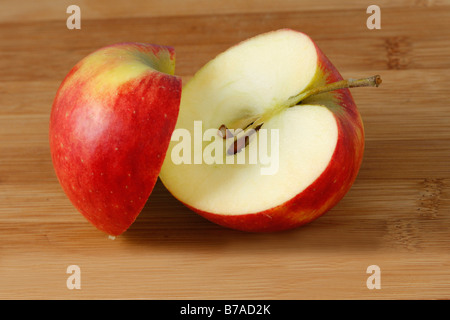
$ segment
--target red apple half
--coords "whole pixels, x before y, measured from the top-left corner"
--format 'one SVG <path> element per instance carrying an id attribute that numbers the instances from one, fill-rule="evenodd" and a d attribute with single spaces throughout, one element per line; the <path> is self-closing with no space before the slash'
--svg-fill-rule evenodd
<path id="1" fill-rule="evenodd" d="M 212 222 L 234 229 L 255 232 L 278 231 L 294 228 L 316 219 L 335 205 L 348 192 L 356 177 L 363 157 L 364 135 L 362 120 L 349 90 L 345 88 L 313 95 L 315 89 L 343 80 L 340 74 L 318 47 L 307 35 L 296 31 L 284 29 L 256 36 L 237 45 L 222 53 L 203 67 L 183 88 L 178 122 L 160 176 L 163 183 L 172 194 L 187 206 Z M 278 152 L 278 167 L 270 174 L 263 174 L 263 169 L 267 167 L 267 163 L 245 161 L 238 164 L 237 158 L 244 151 L 249 155 L 258 148 L 263 128 L 268 136 L 273 132 L 278 134 L 277 144 L 268 147 L 269 153 Z M 227 139 L 217 139 L 205 134 L 211 128 L 218 128 L 221 137 L 226 133 L 222 128 L 243 129 L 252 127 L 258 131 L 247 141 L 240 139 L 241 147 L 231 153 L 227 152 L 239 139 L 230 134 Z M 194 141 L 198 135 L 205 135 L 196 162 L 194 153 L 190 162 L 181 144 L 186 142 L 183 133 L 189 133 Z M 300 102 L 294 99 L 306 92 L 310 92 Z M 187 142 L 195 154 L 195 141 Z M 236 157 L 234 164 L 226 164 L 230 157 Z M 198 127 L 199 122 L 203 131 L 199 133 Z"/>
<path id="2" fill-rule="evenodd" d="M 133 223 L 145 204 L 157 180 L 177 118 L 181 93 L 181 79 L 174 76 L 175 54 L 172 48 L 163 46 L 135 43 L 121 43 L 99 49 L 82 60 L 67 75 L 57 92 L 51 112 L 49 136 L 53 165 L 60 183 L 68 197 L 76 208 L 97 228 L 113 236 L 121 234 Z"/>

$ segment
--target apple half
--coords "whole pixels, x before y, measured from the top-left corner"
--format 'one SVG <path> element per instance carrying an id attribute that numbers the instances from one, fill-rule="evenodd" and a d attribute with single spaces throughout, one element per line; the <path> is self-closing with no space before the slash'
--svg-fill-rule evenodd
<path id="1" fill-rule="evenodd" d="M 177 119 L 181 94 L 181 79 L 173 75 L 175 64 L 175 51 L 170 47 L 137 43 L 121 43 L 99 49 L 82 60 L 67 75 L 58 90 L 51 110 L 49 136 L 52 161 L 61 186 L 75 207 L 97 228 L 113 236 L 121 234 L 133 223 L 145 204 L 157 180 Z"/>
<path id="2" fill-rule="evenodd" d="M 181 138 L 171 141 L 160 175 L 163 184 L 181 202 L 210 221 L 229 228 L 253 232 L 265 232 L 291 229 L 312 221 L 333 207 L 349 190 L 356 177 L 362 161 L 364 145 L 364 134 L 362 120 L 348 88 L 355 86 L 379 86 L 379 77 L 360 80 L 343 80 L 340 74 L 318 47 L 306 34 L 292 30 L 282 29 L 253 37 L 227 50 L 205 65 L 183 88 L 179 115 L 175 131 L 188 132 L 194 141 L 198 131 L 194 123 L 201 123 L 203 132 L 211 128 L 217 128 L 218 135 L 225 138 L 202 141 L 202 163 L 174 161 L 174 157 L 179 157 Z M 249 155 L 257 148 L 262 129 L 266 129 L 266 136 L 273 132 L 278 134 L 277 145 L 266 148 L 268 153 L 277 153 L 279 164 L 273 174 L 261 174 L 268 163 L 244 161 L 227 164 L 227 157 L 238 157 L 243 150 Z M 210 156 L 216 157 L 215 152 L 223 147 L 223 162 L 208 160 L 205 149 L 216 143 L 221 145 Z M 248 128 L 257 130 L 252 139 L 244 140 L 242 135 Z M 240 142 L 241 146 L 232 152 L 228 152 Z M 225 134 L 231 128 L 235 134 Z M 192 149 L 195 153 L 195 143 L 191 141 Z"/>

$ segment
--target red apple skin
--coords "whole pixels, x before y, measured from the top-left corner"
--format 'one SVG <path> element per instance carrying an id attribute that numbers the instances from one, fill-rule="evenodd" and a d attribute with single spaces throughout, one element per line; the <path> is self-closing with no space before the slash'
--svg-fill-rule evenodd
<path id="1" fill-rule="evenodd" d="M 127 75 L 127 70 L 110 68 L 122 66 L 122 63 L 134 63 L 135 56 L 153 59 L 166 59 L 169 66 L 174 60 L 173 48 L 146 44 L 125 43 L 111 46 L 99 50 L 81 61 L 71 70 L 62 83 L 56 95 L 51 112 L 49 136 L 52 159 L 55 171 L 62 188 L 75 207 L 98 229 L 114 236 L 120 235 L 133 223 L 145 204 L 152 191 L 158 177 L 172 133 L 176 123 L 181 94 L 181 78 L 149 68 L 130 79 Z M 126 80 L 122 82 L 120 80 L 124 75 Z M 88 67 L 82 68 L 88 63 Z"/>
<path id="2" fill-rule="evenodd" d="M 338 141 L 330 163 L 322 174 L 306 189 L 290 200 L 274 208 L 256 213 L 240 215 L 227 215 L 205 212 L 189 206 L 188 207 L 210 221 L 225 227 L 248 232 L 272 232 L 292 229 L 308 223 L 318 218 L 338 203 L 350 189 L 356 178 L 362 161 L 364 148 L 364 132 L 362 120 L 349 89 L 342 89 L 313 97 L 304 101 L 326 105 L 334 114 L 338 127 Z M 338 81 L 344 79 L 330 61 L 316 45 L 318 55 L 319 71 L 313 86 L 317 86 Z"/>

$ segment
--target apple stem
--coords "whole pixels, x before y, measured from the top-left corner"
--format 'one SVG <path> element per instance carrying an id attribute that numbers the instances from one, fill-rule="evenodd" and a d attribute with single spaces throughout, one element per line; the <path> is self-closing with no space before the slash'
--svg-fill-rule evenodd
<path id="1" fill-rule="evenodd" d="M 294 106 L 298 104 L 302 101 L 311 96 L 332 91 L 346 88 L 361 87 L 378 87 L 382 81 L 380 75 L 376 75 L 371 77 L 360 79 L 353 79 L 343 80 L 328 84 L 308 90 L 297 95 L 291 97 L 283 104 L 279 107 L 271 110 L 261 116 L 246 128 L 251 129 L 262 126 L 267 119 L 269 119 L 279 112 L 283 110 Z"/>
<path id="2" fill-rule="evenodd" d="M 371 77 L 359 79 L 353 79 L 343 80 L 332 83 L 326 84 L 326 85 L 311 89 L 289 98 L 286 104 L 290 107 L 298 104 L 298 103 L 311 96 L 336 90 L 347 88 L 362 87 L 378 87 L 382 82 L 380 75 L 376 75 Z"/>
<path id="3" fill-rule="evenodd" d="M 380 75 L 376 75 L 371 77 L 359 79 L 353 79 L 343 80 L 328 84 L 308 90 L 291 97 L 284 103 L 277 108 L 275 108 L 263 114 L 259 117 L 253 119 L 243 128 L 247 131 L 254 130 L 250 135 L 246 134 L 239 138 L 235 137 L 234 144 L 229 148 L 227 154 L 232 155 L 239 152 L 249 144 L 249 136 L 260 129 L 265 122 L 276 114 L 283 110 L 297 105 L 302 101 L 312 96 L 328 92 L 346 88 L 363 87 L 378 87 L 382 82 Z M 219 135 L 225 139 L 234 136 L 224 124 L 219 129 Z M 241 120 L 236 123 L 242 122 Z"/>

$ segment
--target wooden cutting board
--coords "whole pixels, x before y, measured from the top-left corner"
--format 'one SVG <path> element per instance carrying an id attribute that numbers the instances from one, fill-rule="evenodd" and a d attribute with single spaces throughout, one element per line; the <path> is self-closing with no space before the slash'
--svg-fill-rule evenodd
<path id="1" fill-rule="evenodd" d="M 66 28 L 67 8 L 73 1 L 7 1 L 0 5 L 0 299 L 105 299 L 109 298 L 180 299 L 450 299 L 450 105 L 449 101 L 450 65 L 450 1 L 419 0 L 377 1 L 381 11 L 381 29 L 369 30 L 366 25 L 368 1 L 268 1 L 182 1 L 133 1 L 132 7 L 125 1 L 76 1 L 81 10 L 81 30 L 70 30 Z M 130 229 L 114 240 L 92 227 L 73 207 L 58 184 L 51 162 L 48 141 L 49 114 L 55 93 L 61 81 L 74 64 L 90 52 L 105 45 L 126 41 L 148 42 L 174 46 L 177 52 L 177 72 L 186 81 L 203 65 L 217 54 L 240 41 L 260 33 L 285 27 L 303 31 L 312 37 L 346 78 L 381 74 L 384 83 L 377 89 L 360 88 L 352 91 L 365 123 L 366 147 L 362 167 L 353 188 L 336 207 L 315 222 L 292 231 L 270 234 L 251 234 L 230 230 L 214 225 L 184 207 L 158 182 L 144 210 Z M 372 265 L 379 266 L 381 288 L 369 290 L 367 268 Z M 81 289 L 68 290 L 69 265 L 79 266 Z"/>

